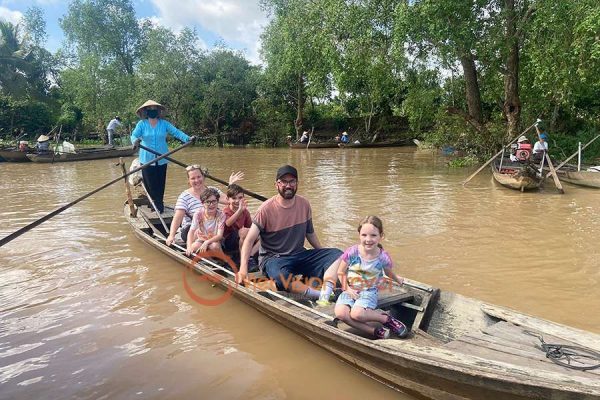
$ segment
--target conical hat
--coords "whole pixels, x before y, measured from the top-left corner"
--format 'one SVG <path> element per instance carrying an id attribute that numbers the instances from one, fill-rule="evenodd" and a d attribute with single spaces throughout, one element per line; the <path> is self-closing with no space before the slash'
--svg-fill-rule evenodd
<path id="1" fill-rule="evenodd" d="M 36 140 L 39 142 L 44 142 L 49 140 L 50 138 L 48 136 L 44 135 L 40 135 L 40 137 Z"/>
<path id="2" fill-rule="evenodd" d="M 152 100 L 148 100 L 141 106 L 136 110 L 136 114 L 141 118 L 144 118 L 143 111 L 146 107 L 155 106 L 159 108 L 160 112 L 159 111 L 159 116 L 163 117 L 162 116 L 165 110 L 164 106 Z"/>

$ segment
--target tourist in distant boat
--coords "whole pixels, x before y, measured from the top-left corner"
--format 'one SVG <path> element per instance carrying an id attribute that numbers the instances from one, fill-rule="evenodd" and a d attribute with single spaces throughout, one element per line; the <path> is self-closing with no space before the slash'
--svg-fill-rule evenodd
<path id="1" fill-rule="evenodd" d="M 195 164 L 186 167 L 186 172 L 188 183 L 190 187 L 182 192 L 179 196 L 176 203 L 174 215 L 171 223 L 169 236 L 166 240 L 166 245 L 171 245 L 174 241 L 179 228 L 181 227 L 180 236 L 182 241 L 186 243 L 188 234 L 194 213 L 202 206 L 201 198 L 201 194 L 209 187 L 216 189 L 220 194 L 219 200 L 221 204 L 228 204 L 227 196 L 213 186 L 207 186 L 205 183 L 205 176 L 200 166 Z M 233 184 L 243 179 L 244 173 L 240 171 L 230 174 L 229 181 L 229 185 Z"/>
<path id="2" fill-rule="evenodd" d="M 299 141 L 301 142 L 299 143 L 307 143 L 309 139 L 308 134 L 308 132 L 306 131 L 304 131 Z"/>
<path id="3" fill-rule="evenodd" d="M 408 333 L 406 326 L 399 320 L 384 312 L 376 311 L 378 300 L 378 287 L 384 279 L 384 273 L 402 286 L 404 280 L 393 272 L 393 263 L 388 253 L 384 251 L 380 243 L 383 237 L 383 227 L 382 222 L 377 216 L 368 216 L 358 225 L 359 243 L 350 247 L 343 253 L 338 270 L 338 277 L 344 290 L 338 298 L 335 308 L 336 317 L 355 328 L 378 339 L 384 339 L 389 337 L 390 331 L 402 338 L 406 337 Z M 326 282 L 322 291 L 322 295 L 317 303 L 321 305 L 328 302 L 329 296 L 333 290 L 333 282 Z M 379 323 L 383 325 L 375 328 L 368 323 Z"/>
<path id="4" fill-rule="evenodd" d="M 152 149 L 161 154 L 168 153 L 167 135 L 170 135 L 185 143 L 193 139 L 170 123 L 162 118 L 165 112 L 164 106 L 152 100 L 148 100 L 143 105 L 138 108 L 136 112 L 141 120 L 137 124 L 131 135 L 131 142 L 135 143 L 139 138 L 144 146 Z M 164 205 L 163 201 L 166 179 L 167 166 L 168 160 L 162 159 L 143 169 L 142 172 L 143 181 L 149 196 L 153 199 L 159 213 L 163 213 L 164 209 Z M 159 156 L 140 148 L 139 153 L 140 163 L 145 164 L 157 158 Z"/>
<path id="5" fill-rule="evenodd" d="M 46 135 L 39 135 L 41 136 L 37 139 L 36 150 L 39 153 L 46 153 L 50 151 L 50 138 Z"/>
<path id="6" fill-rule="evenodd" d="M 545 153 L 547 153 L 549 148 L 548 143 L 548 136 L 546 132 L 540 129 L 537 123 L 536 123 L 535 127 L 538 134 L 539 140 L 535 144 L 533 148 L 533 162 L 541 162 L 544 157 Z"/>
<path id="7" fill-rule="evenodd" d="M 340 138 L 341 143 L 346 144 L 350 142 L 350 138 L 347 132 L 345 130 L 342 134 L 341 139 Z"/>
<path id="8" fill-rule="evenodd" d="M 252 225 L 242 246 L 240 268 L 237 278 L 237 283 L 243 283 L 248 274 L 248 261 L 254 244 L 260 236 L 259 265 L 264 274 L 275 282 L 278 290 L 284 290 L 303 295 L 307 298 L 316 300 L 321 292 L 309 285 L 312 278 L 336 280 L 337 268 L 342 251 L 334 248 L 323 248 L 313 227 L 311 206 L 307 199 L 296 194 L 298 187 L 298 172 L 293 166 L 286 165 L 277 169 L 275 184 L 278 194 L 263 203 L 254 216 Z M 304 249 L 305 239 L 311 244 L 314 249 Z M 303 275 L 303 280 L 294 280 L 294 275 Z"/>
<path id="9" fill-rule="evenodd" d="M 116 133 L 116 129 L 121 126 L 122 126 L 121 119 L 119 116 L 115 116 L 109 123 L 106 129 L 107 130 L 108 138 L 108 145 L 113 145 L 113 139 Z"/>
<path id="10" fill-rule="evenodd" d="M 225 224 L 225 215 L 219 208 L 220 193 L 217 189 L 209 187 L 202 193 L 200 198 L 202 205 L 194 214 L 187 240 L 186 254 L 190 255 L 194 252 L 204 252 L 209 250 L 220 251 Z"/>

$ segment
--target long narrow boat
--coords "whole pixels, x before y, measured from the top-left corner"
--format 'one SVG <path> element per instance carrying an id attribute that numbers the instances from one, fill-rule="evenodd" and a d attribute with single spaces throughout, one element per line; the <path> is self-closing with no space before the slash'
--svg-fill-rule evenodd
<path id="1" fill-rule="evenodd" d="M 176 261 L 207 277 L 225 291 L 221 300 L 230 294 L 378 380 L 402 391 L 437 400 L 478 399 L 600 399 L 600 364 L 600 335 L 576 329 L 466 297 L 414 281 L 408 281 L 401 287 L 394 285 L 381 289 L 378 307 L 401 319 L 411 330 L 410 338 L 377 340 L 362 336 L 348 326 L 334 319 L 333 307 L 316 307 L 311 301 L 292 298 L 287 292 L 275 291 L 260 273 L 250 274 L 250 283 L 245 286 L 236 285 L 233 272 L 208 259 L 192 260 L 185 255 L 182 247 L 165 245 L 165 231 L 157 215 L 141 202 L 130 205 L 125 203 L 124 214 L 139 239 Z M 172 208 L 161 215 L 167 225 L 171 222 Z M 568 359 L 560 355 L 571 355 Z"/>
<path id="2" fill-rule="evenodd" d="M 534 190 L 539 188 L 543 180 L 536 172 L 533 166 L 527 163 L 513 162 L 506 158 L 501 161 L 496 159 L 491 165 L 493 176 L 496 181 L 502 185 L 509 188 L 522 191 Z"/>
<path id="3" fill-rule="evenodd" d="M 398 147 L 407 145 L 410 142 L 407 140 L 396 140 L 392 141 L 375 142 L 373 143 L 369 142 L 361 143 L 356 143 L 340 144 L 340 148 L 369 148 L 392 147 Z"/>
<path id="4" fill-rule="evenodd" d="M 600 170 L 593 168 L 587 167 L 587 166 L 583 169 L 578 171 L 577 167 L 573 165 L 566 164 L 556 171 L 561 181 L 565 181 L 569 183 L 581 186 L 595 188 L 600 188 Z"/>
<path id="5" fill-rule="evenodd" d="M 108 158 L 125 157 L 133 155 L 136 150 L 133 146 L 116 147 L 106 146 L 107 147 L 102 147 L 82 149 L 77 150 L 73 153 L 57 153 L 55 154 L 51 152 L 39 154 L 33 153 L 26 156 L 33 162 L 45 163 L 78 161 L 101 159 Z"/>
<path id="6" fill-rule="evenodd" d="M 0 149 L 0 159 L 9 162 L 28 162 L 30 161 L 26 154 L 30 154 L 35 150 L 31 150 L 27 152 L 18 150 L 14 148 L 6 148 Z"/>
<path id="7" fill-rule="evenodd" d="M 318 143 L 312 142 L 307 145 L 306 143 L 301 143 L 295 142 L 297 143 L 291 143 L 290 142 L 289 147 L 293 149 L 299 149 L 326 148 L 336 148 L 338 147 L 337 143 L 332 142 L 330 143 Z"/>

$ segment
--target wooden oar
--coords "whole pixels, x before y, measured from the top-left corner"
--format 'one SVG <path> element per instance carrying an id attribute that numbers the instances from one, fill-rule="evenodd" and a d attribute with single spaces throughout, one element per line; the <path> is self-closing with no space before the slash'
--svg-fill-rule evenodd
<path id="1" fill-rule="evenodd" d="M 53 164 L 57 150 L 58 150 L 58 143 L 60 139 L 60 137 L 62 130 L 62 125 L 60 125 L 60 128 L 57 136 L 55 141 L 56 143 L 55 148 L 53 154 L 51 163 Z"/>
<path id="2" fill-rule="evenodd" d="M 547 162 L 556 187 L 559 193 L 563 194 L 565 193 L 561 183 L 557 175 L 551 160 L 547 151 L 544 150 L 544 156 Z M 541 140 L 541 133 L 538 127 L 537 126 L 537 121 L 536 123 L 536 132 L 539 140 Z"/>
<path id="3" fill-rule="evenodd" d="M 190 141 L 155 159 L 150 162 L 146 163 L 111 181 L 90 192 L 67 204 L 51 212 L 43 217 L 8 235 L 0 240 L 0 247 L 8 243 L 35 227 L 39 225 L 69 208 L 96 193 L 136 172 L 137 172 L 153 164 L 157 161 L 166 158 L 170 155 L 190 145 L 194 141 Z"/>
<path id="4" fill-rule="evenodd" d="M 533 124 L 520 134 L 514 138 L 511 142 L 506 145 L 497 153 L 470 176 L 464 181 L 462 183 L 463 187 L 465 185 L 475 176 L 488 165 L 496 158 L 507 148 L 513 143 L 521 136 L 528 132 L 531 128 L 535 126 L 537 122 Z"/>
<path id="5" fill-rule="evenodd" d="M 243 192 L 254 198 L 266 202 L 267 198 L 263 196 L 247 190 L 243 188 L 242 189 Z M 218 178 L 214 177 L 207 173 L 203 171 L 204 176 L 224 185 L 228 187 L 229 183 L 225 181 Z M 184 168 L 188 168 L 188 165 L 170 157 L 163 157 L 166 159 Z M 161 154 L 154 150 L 140 144 L 139 147 L 156 155 Z"/>
<path id="6" fill-rule="evenodd" d="M 578 150 L 558 165 L 555 169 L 557 172 L 561 168 L 569 161 L 575 156 L 579 153 L 579 148 Z M 583 146 L 581 147 L 581 151 L 582 151 L 598 138 L 600 135 L 597 135 L 591 140 Z M 546 176 L 546 178 L 550 177 L 551 173 L 550 171 Z"/>

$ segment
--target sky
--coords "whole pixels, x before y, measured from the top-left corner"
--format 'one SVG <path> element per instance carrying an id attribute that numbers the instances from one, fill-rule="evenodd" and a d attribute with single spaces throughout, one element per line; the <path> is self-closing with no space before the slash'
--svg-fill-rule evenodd
<path id="1" fill-rule="evenodd" d="M 259 37 L 264 27 L 268 22 L 266 14 L 260 9 L 258 4 L 259 0 L 132 0 L 138 18 L 150 18 L 154 21 L 176 32 L 187 26 L 195 28 L 200 40 L 200 46 L 206 49 L 211 49 L 218 41 L 223 42 L 229 48 L 241 51 L 252 64 L 259 64 Z M 66 15 L 70 0 L 0 0 L 0 18 L 17 24 L 28 8 L 35 5 L 43 10 L 48 38 L 45 46 L 49 51 L 54 52 L 61 47 L 64 36 L 58 20 Z"/>

